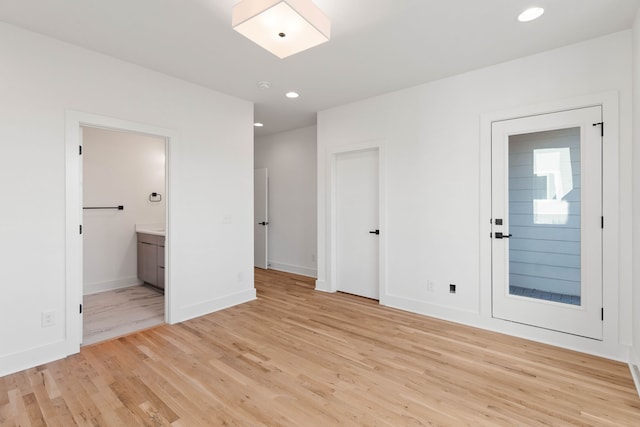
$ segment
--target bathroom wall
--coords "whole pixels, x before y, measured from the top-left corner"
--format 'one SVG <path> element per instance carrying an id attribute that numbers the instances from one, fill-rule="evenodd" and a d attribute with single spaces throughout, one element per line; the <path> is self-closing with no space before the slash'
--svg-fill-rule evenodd
<path id="1" fill-rule="evenodd" d="M 166 210 L 165 171 L 165 140 L 158 137 L 83 126 L 83 206 L 88 207 L 106 207 L 123 205 L 125 210 L 83 210 L 83 293 L 88 294 L 140 284 L 137 275 L 137 243 L 135 231 L 135 223 L 165 223 Z M 150 202 L 149 195 L 153 192 L 160 193 L 162 197 L 160 202 Z"/>

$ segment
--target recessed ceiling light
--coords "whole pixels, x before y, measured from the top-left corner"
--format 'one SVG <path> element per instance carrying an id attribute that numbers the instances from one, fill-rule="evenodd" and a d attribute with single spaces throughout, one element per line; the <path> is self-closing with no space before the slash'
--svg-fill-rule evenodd
<path id="1" fill-rule="evenodd" d="M 518 20 L 521 22 L 527 22 L 532 21 L 538 18 L 543 15 L 544 11 L 544 9 L 539 7 L 533 7 L 528 9 L 523 12 L 518 16 Z"/>
<path id="2" fill-rule="evenodd" d="M 291 91 L 287 93 L 286 92 L 286 97 L 291 99 L 298 98 L 299 96 L 299 94 L 297 92 Z"/>
<path id="3" fill-rule="evenodd" d="M 263 123 L 259 122 L 255 122 L 254 125 L 254 127 L 263 127 L 264 125 Z"/>

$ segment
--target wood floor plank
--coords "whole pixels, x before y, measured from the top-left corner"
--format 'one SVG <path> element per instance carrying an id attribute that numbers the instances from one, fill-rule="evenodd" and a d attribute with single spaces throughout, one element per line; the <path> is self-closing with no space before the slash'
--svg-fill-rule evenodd
<path id="1" fill-rule="evenodd" d="M 9 390 L 9 398 L 13 419 L 9 418 L 7 425 L 11 425 L 28 427 L 32 426 L 27 408 L 25 404 L 20 390 L 16 389 Z"/>
<path id="2" fill-rule="evenodd" d="M 633 426 L 640 425 L 640 403 L 628 367 L 622 363 L 379 306 L 376 302 L 351 295 L 314 292 L 312 279 L 273 271 L 256 270 L 257 300 L 172 326 L 164 325 L 80 349 L 82 353 L 46 365 L 0 378 L 0 426 L 101 426 L 363 426 L 515 426 Z"/>

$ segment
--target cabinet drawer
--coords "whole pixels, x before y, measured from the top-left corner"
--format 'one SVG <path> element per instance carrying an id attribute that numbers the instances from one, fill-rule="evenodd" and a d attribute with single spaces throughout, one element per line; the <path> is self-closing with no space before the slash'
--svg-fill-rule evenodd
<path id="1" fill-rule="evenodd" d="M 150 234 L 142 233 L 137 233 L 137 241 L 142 243 L 146 243 L 154 245 L 160 245 L 164 246 L 164 236 L 159 236 Z"/>
<path id="2" fill-rule="evenodd" d="M 164 246 L 157 246 L 157 262 L 159 267 L 163 267 L 164 269 L 165 263 L 164 265 L 165 257 L 165 250 Z"/>
<path id="3" fill-rule="evenodd" d="M 137 254 L 138 256 L 138 275 L 139 279 L 146 283 L 153 285 L 157 285 L 157 246 L 144 242 L 138 242 L 137 246 L 138 248 Z"/>
<path id="4" fill-rule="evenodd" d="M 163 289 L 164 291 L 165 285 L 165 271 L 164 267 L 158 266 L 157 269 L 157 287 Z"/>

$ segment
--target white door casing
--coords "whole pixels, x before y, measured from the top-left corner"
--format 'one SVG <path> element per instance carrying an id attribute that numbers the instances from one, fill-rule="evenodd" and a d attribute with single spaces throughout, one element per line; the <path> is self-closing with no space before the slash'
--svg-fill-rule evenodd
<path id="1" fill-rule="evenodd" d="M 170 144 L 178 139 L 177 134 L 171 130 L 129 121 L 89 113 L 67 110 L 65 116 L 65 150 L 66 228 L 65 262 L 66 278 L 66 335 L 65 346 L 67 355 L 79 352 L 82 339 L 82 325 L 83 317 L 79 309 L 83 299 L 83 284 L 82 236 L 79 231 L 83 219 L 82 200 L 82 160 L 78 149 L 82 144 L 81 126 L 94 127 L 140 133 L 164 138 L 166 158 L 165 173 L 165 183 L 167 202 L 171 188 L 170 161 Z M 166 212 L 165 277 L 165 322 L 171 325 L 173 300 L 170 280 L 171 260 L 170 204 L 166 203 Z"/>
<path id="2" fill-rule="evenodd" d="M 336 286 L 337 290 L 378 300 L 380 296 L 379 263 L 379 231 L 379 153 L 377 149 L 369 149 L 337 154 L 335 160 L 335 212 L 336 241 L 335 250 Z"/>
<path id="3" fill-rule="evenodd" d="M 79 174 L 78 178 L 79 184 L 79 204 L 78 208 L 80 211 L 80 218 L 82 222 L 81 228 L 84 224 L 84 212 L 82 208 L 84 205 L 84 163 L 80 155 L 78 164 Z M 79 258 L 80 277 L 83 281 L 84 273 L 84 252 L 85 248 L 82 234 L 79 243 L 80 248 L 79 251 Z M 83 342 L 84 326 L 84 313 L 83 309 L 79 309 L 80 314 L 78 327 L 79 327 L 79 343 L 81 346 Z M 77 130 L 79 134 L 79 143 L 80 147 L 84 147 L 84 134 L 83 127 L 79 126 Z M 84 307 L 84 283 L 81 281 L 81 299 L 80 301 L 81 307 Z M 79 148 L 79 156 L 83 148 Z"/>
<path id="4" fill-rule="evenodd" d="M 492 159 L 492 309 L 493 317 L 590 338 L 602 339 L 603 329 L 601 313 L 603 305 L 602 278 L 602 146 L 601 127 L 593 125 L 602 122 L 602 106 L 597 106 L 492 122 Z M 510 266 L 514 271 L 519 262 L 510 263 L 510 256 L 528 257 L 525 263 L 535 277 L 527 277 L 531 287 L 543 288 L 542 282 L 551 276 L 545 272 L 562 270 L 562 277 L 577 276 L 573 280 L 579 302 L 570 304 L 515 294 L 510 280 L 518 282 L 518 274 L 510 274 Z M 538 169 L 529 171 L 530 178 L 510 177 L 510 162 L 519 155 L 514 151 L 528 140 L 559 134 L 574 133 L 579 144 L 574 148 L 560 148 L 554 143 L 521 155 L 535 158 L 526 166 L 511 165 L 512 171 L 524 167 Z M 551 242 L 552 246 L 572 246 L 569 256 L 562 250 L 543 254 L 531 252 L 531 246 L 522 247 L 527 232 L 534 233 L 527 238 L 533 245 L 554 239 L 561 234 L 567 235 L 568 242 Z M 565 181 L 544 170 L 544 164 L 564 156 L 569 159 L 569 151 L 572 157 L 563 167 L 576 169 L 565 173 Z M 520 192 L 533 194 L 533 201 L 509 204 L 510 193 L 515 202 L 519 192 L 518 186 L 528 181 L 535 184 Z M 515 211 L 530 204 L 535 214 Z M 496 233 L 502 233 L 510 238 L 497 239 Z M 539 195 L 552 190 L 553 194 L 548 197 Z M 510 158 L 510 146 L 515 154 Z M 510 216 L 510 209 L 518 214 Z M 501 220 L 503 224 L 497 224 L 496 219 Z M 526 220 L 532 224 L 522 224 Z M 569 211 L 570 207 L 578 212 Z"/>
<path id="5" fill-rule="evenodd" d="M 254 169 L 254 266 L 263 269 L 268 269 L 268 176 L 268 169 Z"/>

